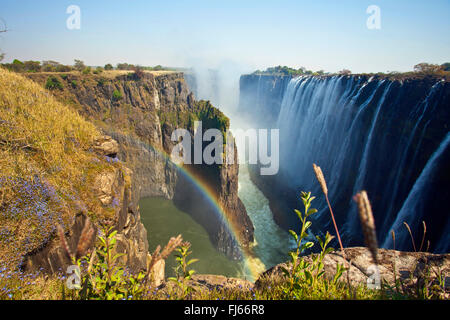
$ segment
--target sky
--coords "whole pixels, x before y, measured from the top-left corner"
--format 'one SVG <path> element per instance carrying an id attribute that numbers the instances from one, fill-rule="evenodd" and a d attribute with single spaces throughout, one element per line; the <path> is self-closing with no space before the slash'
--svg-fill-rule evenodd
<path id="1" fill-rule="evenodd" d="M 450 61 L 450 0 L 431 0 L 427 1 L 411 0 L 315 0 L 279 0 L 275 1 L 257 0 L 189 0 L 172 0 L 168 1 L 136 0 L 123 1 L 115 0 L 2 0 L 0 6 L 0 16 L 9 31 L 0 35 L 0 51 L 6 54 L 4 61 L 9 62 L 16 58 L 20 60 L 53 60 L 72 65 L 74 59 L 79 59 L 92 66 L 125 62 L 147 66 L 160 65 L 176 67 L 190 67 L 194 65 L 214 66 L 235 63 L 250 70 L 263 69 L 271 66 L 282 65 L 334 72 L 347 68 L 356 73 L 367 72 L 410 71 L 416 63 L 425 62 L 441 64 Z M 80 29 L 72 30 L 67 28 L 67 21 L 70 16 L 66 11 L 71 4 L 80 7 Z M 380 29 L 369 29 L 366 22 L 372 14 L 365 12 L 370 5 L 376 5 L 380 10 Z"/>

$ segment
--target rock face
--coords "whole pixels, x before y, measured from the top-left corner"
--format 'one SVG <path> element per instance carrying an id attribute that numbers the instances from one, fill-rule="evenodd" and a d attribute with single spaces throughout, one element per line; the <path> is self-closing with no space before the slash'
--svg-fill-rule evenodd
<path id="1" fill-rule="evenodd" d="M 313 228 L 320 226 L 313 232 L 318 233 L 334 228 L 330 223 L 328 207 L 312 170 L 312 164 L 316 163 L 322 168 L 329 187 L 329 195 L 341 233 L 344 246 L 356 246 L 364 244 L 356 207 L 351 198 L 359 191 L 366 189 L 372 204 L 379 243 L 382 248 L 394 248 L 389 231 L 394 230 L 396 234 L 396 249 L 413 251 L 408 230 L 404 227 L 403 222 L 408 222 L 415 239 L 421 239 L 423 231 L 422 221 L 426 222 L 430 251 L 438 253 L 447 253 L 450 249 L 448 217 L 442 213 L 442 207 L 449 195 L 450 163 L 450 137 L 448 126 L 450 119 L 450 82 L 440 76 L 409 75 L 401 77 L 360 75 L 344 76 L 305 76 L 291 79 L 283 92 L 284 77 L 246 75 L 241 77 L 241 110 L 266 115 L 269 120 L 275 117 L 275 122 L 268 125 L 280 129 L 280 172 L 274 176 L 258 176 L 259 168 L 250 168 L 252 178 L 268 198 L 277 223 L 286 230 L 298 228 L 297 217 L 292 212 L 301 205 L 297 195 L 301 191 L 311 191 L 317 198 L 313 204 L 319 211 L 314 217 Z"/>
<path id="2" fill-rule="evenodd" d="M 217 275 L 193 275 L 192 279 L 189 284 L 190 285 L 195 288 L 205 289 L 210 290 L 214 290 L 229 289 L 238 288 L 242 290 L 249 290 L 254 288 L 254 284 L 246 280 L 235 278 L 228 278 L 223 276 Z"/>
<path id="3" fill-rule="evenodd" d="M 109 208 L 113 211 L 111 217 L 93 224 L 95 231 L 90 242 L 89 248 L 93 247 L 99 224 L 109 223 L 118 231 L 116 252 L 125 254 L 120 258 L 134 273 L 147 268 L 148 244 L 146 231 L 140 220 L 139 211 L 136 206 L 136 202 L 132 198 L 133 193 L 131 183 L 132 171 L 123 166 L 99 173 L 95 178 L 93 187 L 95 195 L 105 208 Z M 71 263 L 69 258 L 63 249 L 60 241 L 57 237 L 49 242 L 40 250 L 30 253 L 24 261 L 23 268 L 28 271 L 42 270 L 49 273 L 64 272 Z M 86 213 L 81 210 L 74 218 L 72 223 L 68 228 L 66 236 L 69 248 L 74 253 L 86 221 Z M 117 142 L 106 136 L 101 139 L 103 143 L 93 145 L 98 155 L 113 154 L 117 149 Z M 112 162 L 115 158 L 109 158 Z"/>
<path id="4" fill-rule="evenodd" d="M 185 209 L 203 224 L 217 248 L 231 257 L 240 258 L 240 249 L 225 221 L 207 209 L 202 212 L 197 212 L 196 207 L 186 202 L 194 203 L 201 198 L 194 187 L 167 158 L 175 144 L 171 141 L 171 134 L 175 128 L 185 128 L 193 132 L 191 118 L 195 116 L 198 104 L 188 90 L 182 73 L 171 73 L 156 75 L 147 72 L 140 80 L 133 75 L 123 75 L 112 78 L 100 75 L 84 75 L 68 74 L 64 79 L 59 79 L 64 85 L 64 90 L 54 90 L 53 94 L 59 99 L 70 104 L 82 114 L 118 142 L 118 147 L 107 140 L 98 141 L 94 149 L 99 150 L 104 155 L 114 155 L 117 151 L 117 157 L 133 171 L 131 197 L 134 208 L 141 197 L 158 196 L 170 199 Z M 195 179 L 202 182 L 206 188 L 210 189 L 213 196 L 233 224 L 240 241 L 245 246 L 253 241 L 253 226 L 242 203 L 238 197 L 238 165 L 236 160 L 235 165 L 211 166 L 197 165 L 190 168 L 185 167 Z M 48 75 L 42 74 L 31 74 L 27 77 L 44 85 Z M 105 184 L 109 178 L 105 176 L 100 178 L 99 184 Z M 105 203 L 111 199 L 104 198 Z"/>
<path id="5" fill-rule="evenodd" d="M 385 281 L 391 286 L 395 286 L 395 279 L 400 280 L 407 286 L 422 280 L 427 272 L 430 271 L 431 279 L 436 280 L 437 274 L 442 274 L 446 279 L 446 288 L 449 288 L 450 275 L 450 254 L 435 254 L 420 252 L 402 252 L 393 250 L 379 249 L 378 253 L 380 281 Z M 374 272 L 372 259 L 369 250 L 363 247 L 345 248 L 346 254 L 351 263 L 349 278 L 352 285 L 365 285 L 373 279 Z M 332 278 L 335 275 L 337 263 L 346 266 L 347 264 L 340 251 L 335 251 L 325 256 L 323 263 L 326 277 Z M 283 277 L 283 273 L 281 267 L 290 267 L 290 265 L 282 264 L 274 267 L 265 272 L 261 277 L 267 277 L 272 280 L 277 281 Z M 305 261 L 312 262 L 311 256 L 306 256 Z M 344 274 L 341 279 L 346 282 L 346 274 Z"/>

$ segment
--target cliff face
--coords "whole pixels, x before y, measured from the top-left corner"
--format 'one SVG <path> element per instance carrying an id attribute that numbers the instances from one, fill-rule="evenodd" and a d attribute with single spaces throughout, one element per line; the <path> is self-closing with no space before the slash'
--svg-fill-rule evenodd
<path id="1" fill-rule="evenodd" d="M 94 223 L 95 232 L 90 242 L 89 248 L 94 246 L 95 235 L 99 232 L 98 228 L 100 224 L 108 223 L 118 231 L 116 252 L 124 254 L 120 259 L 133 273 L 147 269 L 148 246 L 146 230 L 140 221 L 139 211 L 132 198 L 132 187 L 130 183 L 133 172 L 124 166 L 120 165 L 112 170 L 98 173 L 93 180 L 94 181 L 92 191 L 104 208 L 108 208 L 113 211 L 110 217 Z M 55 238 L 41 248 L 30 253 L 25 257 L 22 267 L 29 272 L 40 271 L 49 273 L 64 272 L 72 263 L 61 245 L 59 238 Z M 80 210 L 73 218 L 66 231 L 67 242 L 71 252 L 75 252 L 86 221 L 87 212 Z M 108 161 L 116 161 L 115 155 L 118 151 L 117 147 L 112 148 L 108 145 L 118 146 L 116 142 L 108 137 L 103 137 L 101 142 L 94 147 L 100 156 L 105 156 L 106 150 Z"/>
<path id="2" fill-rule="evenodd" d="M 239 258 L 239 248 L 225 222 L 208 210 L 197 212 L 198 207 L 190 204 L 201 197 L 180 172 L 178 168 L 169 162 L 166 155 L 170 154 L 174 144 L 171 140 L 171 134 L 175 128 L 186 128 L 193 133 L 193 119 L 199 120 L 199 113 L 204 112 L 211 116 L 209 127 L 213 127 L 220 117 L 212 106 L 200 105 L 188 91 L 182 73 L 165 73 L 157 75 L 145 73 L 143 78 L 137 79 L 134 74 L 111 76 L 106 73 L 102 75 L 82 75 L 73 73 L 62 76 L 55 75 L 63 85 L 63 90 L 53 90 L 52 93 L 60 100 L 71 105 L 119 143 L 118 158 L 133 171 L 131 196 L 132 206 L 136 207 L 138 201 L 141 197 L 160 196 L 173 200 L 185 209 L 204 225 L 217 248 L 231 257 Z M 253 240 L 253 227 L 237 194 L 238 165 L 209 166 L 197 165 L 184 168 L 211 190 L 217 203 L 221 205 L 229 220 L 233 221 L 239 239 L 245 247 Z M 44 86 L 49 75 L 45 74 L 31 74 L 27 76 Z M 143 241 L 141 231 L 136 231 L 141 234 L 139 241 Z"/>
<path id="3" fill-rule="evenodd" d="M 268 197 L 277 223 L 287 229 L 295 227 L 297 222 L 292 210 L 300 206 L 298 192 L 302 190 L 309 191 L 318 196 L 316 205 L 319 211 L 315 225 L 321 228 L 317 232 L 332 229 L 326 203 L 312 169 L 313 162 L 321 166 L 328 183 L 330 197 L 343 237 L 344 244 L 348 246 L 362 245 L 363 239 L 355 206 L 351 197 L 361 190 L 367 190 L 372 203 L 380 244 L 386 248 L 394 247 L 389 232 L 395 230 L 397 238 L 397 248 L 403 250 L 413 250 L 404 221 L 410 225 L 415 239 L 421 239 L 423 231 L 422 220 L 427 223 L 427 238 L 430 242 L 430 250 L 437 252 L 449 252 L 448 219 L 442 213 L 442 207 L 448 197 L 450 140 L 448 124 L 450 120 L 450 83 L 438 77 L 421 76 L 397 79 L 386 77 L 361 75 L 349 76 L 301 77 L 290 80 L 280 100 L 279 92 L 264 87 L 269 83 L 283 82 L 284 76 L 275 81 L 273 76 L 261 76 L 249 75 L 241 77 L 242 110 L 252 109 L 256 113 L 274 115 L 275 121 L 267 125 L 280 128 L 280 173 L 275 176 L 260 176 L 258 168 L 252 168 L 252 178 Z M 254 101 L 249 105 L 244 101 Z"/>

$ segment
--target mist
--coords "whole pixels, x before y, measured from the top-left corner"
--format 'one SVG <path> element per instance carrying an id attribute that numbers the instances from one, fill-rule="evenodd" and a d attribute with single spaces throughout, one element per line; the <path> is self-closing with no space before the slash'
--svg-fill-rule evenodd
<path id="1" fill-rule="evenodd" d="M 241 128 L 248 127 L 249 124 L 239 117 L 239 86 L 240 76 L 255 71 L 252 66 L 229 59 L 214 63 L 205 63 L 197 60 L 193 63 L 191 68 L 192 72 L 186 78 L 188 85 L 190 89 L 198 100 L 208 100 L 217 108 L 230 118 L 231 128 Z"/>

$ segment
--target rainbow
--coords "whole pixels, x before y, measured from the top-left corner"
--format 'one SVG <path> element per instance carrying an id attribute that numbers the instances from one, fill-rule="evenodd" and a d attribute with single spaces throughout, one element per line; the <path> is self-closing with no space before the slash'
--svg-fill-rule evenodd
<path id="1" fill-rule="evenodd" d="M 158 149 L 150 145 L 138 140 L 140 144 L 146 147 L 148 151 L 153 151 L 155 155 L 161 158 L 161 160 L 167 161 L 174 165 L 182 175 L 186 178 L 200 191 L 219 217 L 224 223 L 227 229 L 230 233 L 233 239 L 238 245 L 239 250 L 243 259 L 244 268 L 242 276 L 252 281 L 256 280 L 261 273 L 265 271 L 265 266 L 260 259 L 252 254 L 251 250 L 243 248 L 240 244 L 239 237 L 239 233 L 237 229 L 230 221 L 226 213 L 222 207 L 218 202 L 210 187 L 200 179 L 186 169 L 183 165 L 179 165 L 171 161 L 170 155 L 163 150 Z"/>

